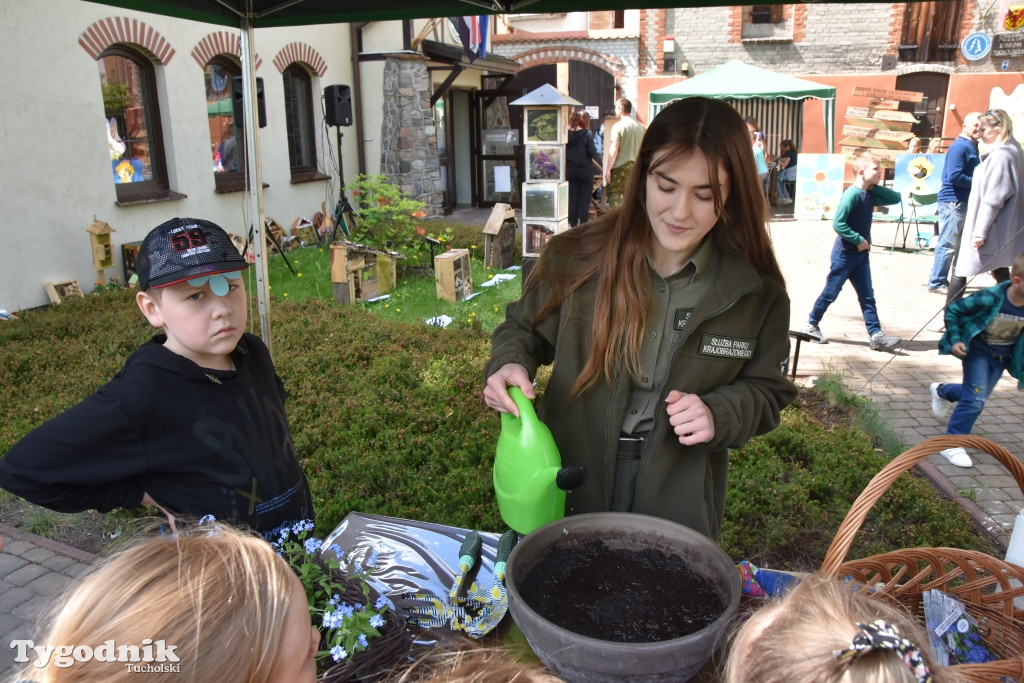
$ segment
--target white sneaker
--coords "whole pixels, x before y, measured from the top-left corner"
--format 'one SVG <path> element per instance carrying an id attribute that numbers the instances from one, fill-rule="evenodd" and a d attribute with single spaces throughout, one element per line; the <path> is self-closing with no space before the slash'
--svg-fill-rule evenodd
<path id="1" fill-rule="evenodd" d="M 883 332 L 879 332 L 872 335 L 871 334 L 869 346 L 871 350 L 879 350 L 892 351 L 895 346 L 901 341 L 901 338 L 888 335 Z"/>
<path id="2" fill-rule="evenodd" d="M 968 468 L 973 466 L 973 462 L 963 447 L 955 447 L 943 450 L 939 453 L 948 460 L 953 465 L 964 468 Z"/>
<path id="3" fill-rule="evenodd" d="M 828 339 L 822 333 L 818 325 L 815 325 L 808 322 L 804 329 L 802 331 L 813 338 L 818 343 L 823 344 L 828 343 Z"/>
<path id="4" fill-rule="evenodd" d="M 938 389 L 942 384 L 938 382 L 930 383 L 931 405 L 932 411 L 935 416 L 939 418 L 945 418 L 949 416 L 951 411 L 950 402 L 941 397 L 938 393 Z"/>

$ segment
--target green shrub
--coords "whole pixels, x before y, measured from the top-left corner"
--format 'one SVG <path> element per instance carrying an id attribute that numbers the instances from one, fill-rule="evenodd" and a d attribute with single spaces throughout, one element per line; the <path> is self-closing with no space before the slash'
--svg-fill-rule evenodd
<path id="1" fill-rule="evenodd" d="M 874 476 L 890 459 L 874 449 L 872 441 L 856 424 L 856 415 L 851 415 L 825 430 L 808 407 L 826 400 L 813 389 L 804 390 L 799 400 L 784 411 L 781 427 L 756 439 L 731 454 L 729 487 L 722 545 L 732 557 L 750 559 L 754 564 L 785 569 L 811 570 L 819 566 L 834 535 L 853 502 Z M 848 554 L 851 560 L 899 548 L 937 545 L 994 551 L 994 544 L 975 533 L 969 514 L 957 503 L 941 497 L 928 482 L 912 471 L 896 481 L 871 511 Z"/>
<path id="2" fill-rule="evenodd" d="M 344 187 L 355 203 L 358 222 L 350 237 L 353 241 L 381 249 L 398 251 L 406 257 L 406 267 L 425 266 L 430 247 L 423 238 L 427 233 L 421 224 L 426 206 L 423 202 L 408 198 L 399 187 L 391 183 L 385 175 L 374 175 L 359 174 L 355 182 Z M 447 239 L 448 235 L 442 234 L 443 239 Z"/>
<path id="3" fill-rule="evenodd" d="M 493 493 L 491 472 L 500 419 L 482 402 L 482 369 L 489 352 L 489 332 L 474 324 L 441 329 L 390 319 L 376 311 L 311 298 L 276 300 L 271 310 L 275 363 L 289 394 L 287 407 L 296 448 L 309 480 L 318 514 L 317 534 L 329 533 L 351 510 L 495 531 L 503 529 Z M 799 400 L 783 412 L 782 426 L 732 453 L 726 516 L 721 543 L 731 557 L 778 569 L 816 569 L 838 525 L 871 477 L 888 461 L 852 418 L 830 413 L 825 427 L 818 418 L 831 404 L 813 390 L 804 390 Z M 48 311 L 24 311 L 20 320 L 0 323 L 0 383 L 9 389 L 0 402 L 0 453 L 37 425 L 80 400 L 114 375 L 128 355 L 154 332 L 136 308 L 131 291 L 122 289 L 73 299 Z M 974 529 L 964 508 L 942 498 L 919 476 L 903 476 L 871 513 L 850 555 L 858 558 L 891 549 L 919 546 L 954 546 L 996 552 Z M 538 385 L 543 388 L 548 372 L 539 372 Z"/>

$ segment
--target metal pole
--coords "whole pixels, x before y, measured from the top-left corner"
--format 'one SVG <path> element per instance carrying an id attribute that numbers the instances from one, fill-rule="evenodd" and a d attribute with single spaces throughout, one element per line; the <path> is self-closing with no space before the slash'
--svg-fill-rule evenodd
<path id="1" fill-rule="evenodd" d="M 241 58 L 244 89 L 243 103 L 246 123 L 245 128 L 250 199 L 250 216 L 252 221 L 256 285 L 261 334 L 263 340 L 272 354 L 271 330 L 267 265 L 264 251 L 266 247 L 262 173 L 257 98 L 257 87 L 253 49 L 254 33 L 250 0 L 248 10 L 241 20 Z"/>

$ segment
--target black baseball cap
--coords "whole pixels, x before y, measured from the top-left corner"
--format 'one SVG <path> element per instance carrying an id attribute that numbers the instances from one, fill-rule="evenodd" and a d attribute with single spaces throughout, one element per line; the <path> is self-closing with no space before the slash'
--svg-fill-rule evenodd
<path id="1" fill-rule="evenodd" d="M 136 270 L 140 290 L 163 287 L 197 277 L 247 269 L 248 264 L 222 228 L 210 221 L 200 219 L 176 217 L 154 228 L 144 239 L 136 258 Z"/>

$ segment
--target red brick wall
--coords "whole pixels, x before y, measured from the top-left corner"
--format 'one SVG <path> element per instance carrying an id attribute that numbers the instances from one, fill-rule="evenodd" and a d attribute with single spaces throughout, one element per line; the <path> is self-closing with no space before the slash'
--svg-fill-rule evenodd
<path id="1" fill-rule="evenodd" d="M 592 11 L 588 13 L 589 30 L 606 30 L 615 28 L 614 23 L 615 11 Z"/>
<path id="2" fill-rule="evenodd" d="M 744 20 L 749 12 L 749 8 L 745 8 L 742 6 L 730 6 L 730 11 L 728 31 L 728 43 L 742 43 L 742 28 Z"/>
<path id="3" fill-rule="evenodd" d="M 793 37 L 794 43 L 798 44 L 805 39 L 807 27 L 807 7 L 803 4 L 789 5 L 784 6 L 784 19 L 789 19 L 792 15 Z"/>
<path id="4" fill-rule="evenodd" d="M 78 42 L 94 59 L 98 59 L 100 54 L 112 45 L 119 43 L 128 43 L 136 45 L 147 51 L 158 64 L 168 65 L 176 52 L 161 34 L 144 22 L 126 17 L 108 17 L 93 24 L 82 33 Z"/>
<path id="5" fill-rule="evenodd" d="M 640 57 L 639 70 L 641 75 L 649 76 L 663 73 L 664 59 L 665 9 L 647 9 L 640 11 L 639 42 L 639 53 Z"/>

